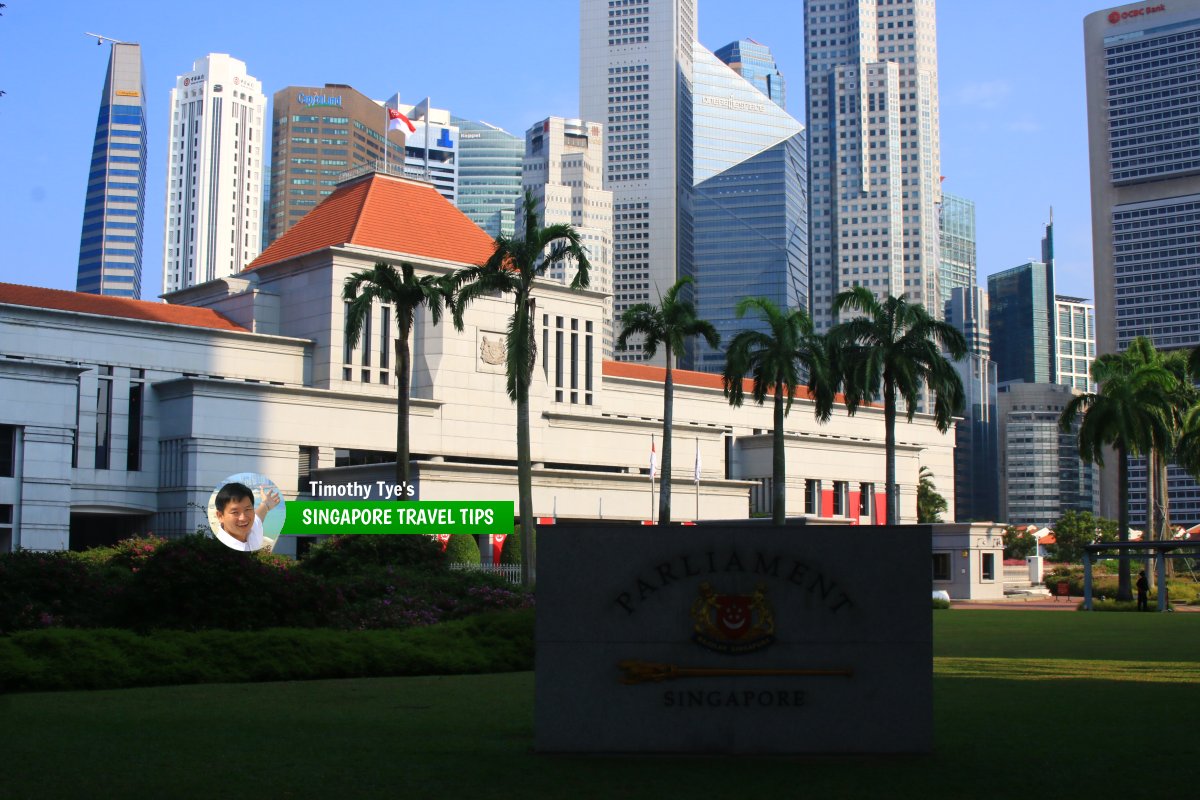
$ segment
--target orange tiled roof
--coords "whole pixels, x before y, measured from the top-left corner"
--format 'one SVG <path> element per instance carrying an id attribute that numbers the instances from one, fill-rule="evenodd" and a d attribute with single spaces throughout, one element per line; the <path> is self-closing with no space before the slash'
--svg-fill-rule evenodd
<path id="1" fill-rule="evenodd" d="M 253 269 L 335 246 L 349 244 L 467 264 L 482 264 L 495 250 L 492 238 L 436 191 L 431 185 L 382 174 L 375 174 L 342 185 L 259 255 L 246 269 Z"/>
<path id="2" fill-rule="evenodd" d="M 154 302 L 5 283 L 0 283 L 0 303 L 165 323 L 220 330 L 246 331 L 248 330 L 212 309 L 183 306 Z"/>
<path id="3" fill-rule="evenodd" d="M 656 366 L 635 363 L 606 360 L 603 364 L 603 375 L 616 378 L 627 378 L 661 382 L 665 381 L 665 368 Z M 673 380 L 676 385 L 690 386 L 723 390 L 722 376 L 715 373 L 674 369 Z M 796 388 L 796 399 L 811 399 L 811 394 L 806 386 L 801 385 Z M 753 381 L 747 378 L 743 383 L 745 394 L 750 395 L 753 391 Z M 835 402 L 844 403 L 844 396 L 840 393 L 835 396 Z M 863 403 L 863 407 L 872 407 L 871 403 Z"/>

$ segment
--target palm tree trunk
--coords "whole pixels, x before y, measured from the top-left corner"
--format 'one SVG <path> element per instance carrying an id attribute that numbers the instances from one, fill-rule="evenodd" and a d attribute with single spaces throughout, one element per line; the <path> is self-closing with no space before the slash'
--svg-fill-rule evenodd
<path id="1" fill-rule="evenodd" d="M 411 393 L 411 352 L 409 342 L 411 324 L 397 305 L 399 328 L 399 336 L 395 343 L 396 359 L 396 374 L 398 390 L 397 430 L 396 439 L 396 484 L 409 484 L 411 474 L 409 438 L 410 440 L 409 421 Z M 408 496 L 401 492 L 396 499 L 403 499 Z"/>
<path id="2" fill-rule="evenodd" d="M 1127 542 L 1129 535 L 1129 471 L 1125 447 L 1117 447 L 1118 469 L 1118 538 L 1120 542 Z M 1120 558 L 1119 563 L 1117 601 L 1132 601 L 1130 561 L 1126 558 Z"/>
<path id="3" fill-rule="evenodd" d="M 773 478 L 772 497 L 772 516 L 774 525 L 781 526 L 786 525 L 786 467 L 784 429 L 784 406 L 782 382 L 777 381 L 775 387 L 774 407 L 773 452 L 772 474 Z M 819 496 L 815 502 L 820 502 Z"/>
<path id="4" fill-rule="evenodd" d="M 536 549 L 534 540 L 535 532 L 532 501 L 532 469 L 529 418 L 529 387 L 531 376 L 528 364 L 519 364 L 514 367 L 517 371 L 516 389 L 517 393 L 517 442 L 519 511 L 521 530 L 522 584 L 531 588 L 534 582 Z M 528 335 L 532 344 L 532 330 L 525 298 L 518 298 L 518 304 L 515 335 Z"/>
<path id="5" fill-rule="evenodd" d="M 896 478 L 896 448 L 895 433 L 896 411 L 895 391 L 891 379 L 885 376 L 884 381 L 885 443 L 885 454 L 886 464 L 885 469 L 887 512 L 885 521 L 887 525 L 899 525 L 900 517 L 899 490 Z"/>
<path id="6" fill-rule="evenodd" d="M 1158 539 L 1171 539 L 1171 522 L 1170 493 L 1166 484 L 1166 458 L 1159 456 L 1158 461 L 1158 517 L 1160 525 Z M 1175 577 L 1175 559 L 1166 559 L 1166 577 Z M 1158 575 L 1157 570 L 1154 575 Z"/>
<path id="7" fill-rule="evenodd" d="M 1146 458 L 1146 473 L 1147 477 L 1146 488 L 1147 510 L 1143 536 L 1143 544 L 1158 538 L 1158 497 L 1157 484 L 1158 476 L 1157 463 L 1158 459 L 1156 452 L 1152 447 Z M 1148 579 L 1152 586 L 1154 581 L 1150 558 L 1147 554 L 1142 561 Z"/>
<path id="8" fill-rule="evenodd" d="M 659 503 L 659 525 L 669 525 L 671 521 L 671 489 L 673 406 L 673 379 L 671 346 L 668 342 L 665 347 L 666 367 L 664 387 L 663 448 L 660 480 Z"/>

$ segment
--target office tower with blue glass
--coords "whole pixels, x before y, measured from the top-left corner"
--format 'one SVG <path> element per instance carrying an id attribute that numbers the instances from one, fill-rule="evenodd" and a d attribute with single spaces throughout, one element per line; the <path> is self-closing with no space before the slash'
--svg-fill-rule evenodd
<path id="1" fill-rule="evenodd" d="M 809 308 L 805 127 L 715 55 L 696 42 L 693 51 L 693 205 L 697 312 L 715 326 L 726 344 L 742 329 L 763 325 L 754 318 L 738 319 L 734 310 L 742 297 L 765 297 L 785 311 Z M 724 353 L 699 341 L 693 368 L 718 373 L 724 367 Z"/>
<path id="2" fill-rule="evenodd" d="M 786 86 L 782 75 L 768 46 L 748 37 L 728 44 L 712 52 L 714 55 L 745 79 L 782 109 L 786 109 Z"/>
<path id="3" fill-rule="evenodd" d="M 459 128 L 457 208 L 493 237 L 500 235 L 510 236 L 514 234 L 514 216 L 515 202 L 521 197 L 522 175 L 522 161 L 526 145 L 522 139 L 488 123 L 451 115 L 451 124 Z"/>
<path id="4" fill-rule="evenodd" d="M 1128 3 L 1087 14 L 1083 22 L 1091 185 L 1091 219 L 1097 350 L 1100 355 L 1124 351 L 1136 336 L 1148 336 L 1159 350 L 1191 349 L 1200 344 L 1200 90 L 1200 0 L 1176 0 L 1166 3 Z M 1200 485 L 1173 464 L 1167 473 L 1171 522 L 1200 523 Z M 1133 524 L 1142 525 L 1146 515 L 1146 485 L 1144 463 L 1130 463 L 1130 511 Z M 1117 518 L 1117 469 L 1106 461 L 1102 507 L 1104 516 Z"/>
<path id="5" fill-rule="evenodd" d="M 1055 300 L 1053 259 L 1034 261 L 988 276 L 989 324 L 991 331 L 991 358 L 996 362 L 999 382 L 1020 381 L 1031 383 L 1057 383 L 1057 365 L 1055 335 Z M 1052 226 L 1047 226 L 1047 236 L 1051 236 Z"/>
<path id="6" fill-rule="evenodd" d="M 972 288 L 976 286 L 977 274 L 977 253 L 975 227 L 975 203 L 970 200 L 943 192 L 939 218 L 940 240 L 939 290 L 943 307 L 950 301 L 952 291 L 957 288 Z"/>
<path id="7" fill-rule="evenodd" d="M 101 98 L 86 193 L 79 253 L 76 291 L 134 298 L 140 298 L 143 245 L 147 140 L 146 126 L 145 83 L 140 44 L 114 43 L 111 48 L 108 67 Z"/>

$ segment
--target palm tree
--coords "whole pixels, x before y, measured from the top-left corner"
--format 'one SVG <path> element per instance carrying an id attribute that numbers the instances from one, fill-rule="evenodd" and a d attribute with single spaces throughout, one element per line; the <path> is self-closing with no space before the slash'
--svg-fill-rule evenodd
<path id="1" fill-rule="evenodd" d="M 647 303 L 636 304 L 625 311 L 621 317 L 622 330 L 616 342 L 617 349 L 625 349 L 631 336 L 639 335 L 643 337 L 643 351 L 648 358 L 654 357 L 660 344 L 664 347 L 666 363 L 664 387 L 663 442 L 659 504 L 659 525 L 668 525 L 671 520 L 670 502 L 671 498 L 673 404 L 673 357 L 684 350 L 686 340 L 697 335 L 702 336 L 713 349 L 719 346 L 719 335 L 711 323 L 698 317 L 693 302 L 682 295 L 684 288 L 693 283 L 692 277 L 684 276 L 675 282 L 657 306 Z"/>
<path id="2" fill-rule="evenodd" d="M 831 349 L 839 361 L 848 412 L 853 414 L 864 400 L 874 400 L 882 393 L 884 403 L 887 498 L 886 521 L 889 525 L 899 522 L 899 488 L 896 481 L 896 448 L 895 433 L 897 394 L 905 400 L 908 421 L 914 417 L 923 385 L 935 394 L 933 414 L 938 431 L 946 432 L 965 401 L 961 380 L 943 352 L 958 360 L 966 355 L 966 342 L 961 333 L 949 324 L 932 318 L 921 305 L 908 302 L 905 297 L 887 297 L 881 304 L 866 287 L 856 287 L 841 293 L 835 298 L 832 311 L 836 319 L 843 311 L 861 312 L 860 316 L 839 323 L 830 333 Z"/>
<path id="3" fill-rule="evenodd" d="M 444 279 L 431 275 L 416 277 L 414 267 L 405 261 L 398 270 L 386 262 L 379 262 L 371 269 L 354 273 L 347 278 L 343 287 L 343 299 L 350 304 L 345 322 L 345 334 L 351 346 L 356 346 L 375 303 L 395 306 L 398 334 L 395 343 L 395 371 L 398 388 L 396 450 L 396 484 L 409 484 L 411 475 L 409 440 L 410 436 L 409 419 L 411 391 L 411 352 L 409 340 L 416 310 L 423 305 L 429 309 L 433 323 L 439 323 L 444 302 L 448 299 L 448 287 Z"/>
<path id="4" fill-rule="evenodd" d="M 807 371 L 807 385 L 815 401 L 815 416 L 823 423 L 831 417 L 836 386 L 833 379 L 825 338 L 814 332 L 812 320 L 803 309 L 785 312 L 765 297 L 743 298 L 735 309 L 738 319 L 754 309 L 766 324 L 767 331 L 743 330 L 734 337 L 727 350 L 723 381 L 725 393 L 732 407 L 740 407 L 744 400 L 744 379 L 752 378 L 752 398 L 761 406 L 770 392 L 774 398 L 772 486 L 773 524 L 782 526 L 786 520 L 786 464 L 784 438 L 784 419 L 790 411 L 797 387 Z"/>
<path id="5" fill-rule="evenodd" d="M 1129 458 L 1152 453 L 1170 441 L 1173 417 L 1172 398 L 1175 378 L 1148 354 L 1148 341 L 1139 336 L 1124 353 L 1101 355 L 1091 363 L 1091 380 L 1099 386 L 1098 392 L 1078 395 L 1069 402 L 1060 416 L 1060 431 L 1069 432 L 1078 417 L 1082 415 L 1078 430 L 1080 456 L 1086 462 L 1103 466 L 1104 448 L 1111 446 L 1116 450 L 1118 473 L 1118 539 L 1123 542 L 1129 541 Z M 1132 600 L 1129 560 L 1122 558 L 1119 563 L 1118 600 Z"/>
<path id="6" fill-rule="evenodd" d="M 517 440 L 518 486 L 522 557 L 522 580 L 525 586 L 532 586 L 535 569 L 534 530 L 529 418 L 529 389 L 536 357 L 534 326 L 535 299 L 532 293 L 534 280 L 544 276 L 549 269 L 574 263 L 577 269 L 570 285 L 575 290 L 588 288 L 590 264 L 578 233 L 569 223 L 540 227 L 537 203 L 528 189 L 523 200 L 524 228 L 522 238 L 497 236 L 492 254 L 484 264 L 462 269 L 453 274 L 451 280 L 454 289 L 453 314 L 455 327 L 460 331 L 464 328 L 463 314 L 467 305 L 478 298 L 492 294 L 513 294 L 513 311 L 506 336 L 506 374 L 508 395 L 517 405 Z"/>

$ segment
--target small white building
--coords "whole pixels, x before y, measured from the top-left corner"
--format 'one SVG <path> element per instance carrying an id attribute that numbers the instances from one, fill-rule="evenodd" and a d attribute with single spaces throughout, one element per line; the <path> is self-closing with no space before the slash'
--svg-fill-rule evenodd
<path id="1" fill-rule="evenodd" d="M 394 318 L 391 308 L 376 308 L 357 347 L 346 346 L 341 289 L 347 277 L 380 261 L 413 263 L 421 273 L 443 273 L 485 260 L 492 240 L 426 183 L 376 173 L 347 182 L 268 248 L 245 272 L 167 295 L 169 305 L 0 283 L 0 450 L 0 521 L 0 548 L 60 549 L 110 541 L 137 531 L 176 536 L 202 526 L 209 495 L 229 474 L 254 471 L 271 477 L 288 500 L 304 495 L 311 470 L 390 461 L 395 453 Z M 663 369 L 602 360 L 600 339 L 606 296 L 548 281 L 537 285 L 538 360 L 530 393 L 535 515 L 561 518 L 642 520 L 652 517 L 648 471 L 651 436 L 661 434 Z M 469 309 L 463 333 L 419 313 L 413 334 L 411 450 L 423 499 L 516 499 L 515 410 L 506 393 L 502 341 L 511 310 L 511 297 L 482 298 Z M 673 517 L 738 518 L 770 510 L 771 406 L 730 408 L 716 375 L 675 371 Z M 789 513 L 861 521 L 882 520 L 885 471 L 883 409 L 864 407 L 852 418 L 840 409 L 827 424 L 818 424 L 802 391 L 786 421 Z M 915 523 L 918 469 L 953 474 L 953 441 L 924 414 L 897 426 L 902 521 Z M 697 452 L 702 466 L 698 494 L 693 474 Z"/>

